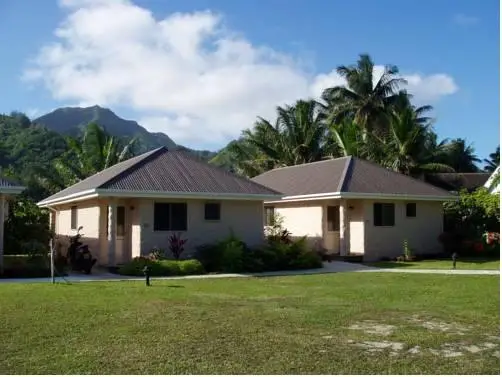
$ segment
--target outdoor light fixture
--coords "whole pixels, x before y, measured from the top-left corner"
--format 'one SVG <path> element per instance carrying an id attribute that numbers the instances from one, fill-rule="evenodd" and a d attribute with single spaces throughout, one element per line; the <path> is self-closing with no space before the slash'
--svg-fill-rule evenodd
<path id="1" fill-rule="evenodd" d="M 145 278 L 146 286 L 150 286 L 150 274 L 151 270 L 150 266 L 146 265 L 143 269 L 143 274 L 144 272 Z"/>

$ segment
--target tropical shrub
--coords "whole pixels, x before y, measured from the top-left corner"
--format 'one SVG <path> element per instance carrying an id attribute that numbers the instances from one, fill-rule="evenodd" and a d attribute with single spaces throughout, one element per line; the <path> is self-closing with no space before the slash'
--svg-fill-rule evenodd
<path id="1" fill-rule="evenodd" d="M 440 241 L 443 244 L 445 252 L 450 254 L 456 252 L 463 256 L 496 256 L 496 238 L 493 234 L 500 229 L 500 215 L 499 217 L 500 204 L 498 195 L 490 194 L 485 188 L 481 188 L 469 194 L 466 190 L 461 192 L 458 201 L 445 203 L 445 228 L 447 231 L 440 236 Z M 487 234 L 492 235 L 487 241 Z"/>
<path id="2" fill-rule="evenodd" d="M 3 274 L 0 274 L 0 278 L 25 278 L 48 277 L 50 276 L 50 265 L 46 257 L 39 256 L 17 255 L 6 255 L 4 258 L 4 265 Z"/>
<path id="3" fill-rule="evenodd" d="M 468 237 L 480 237 L 485 231 L 498 231 L 500 228 L 500 199 L 498 195 L 491 194 L 485 188 L 481 188 L 471 193 L 464 190 L 460 192 L 458 201 L 444 203 L 445 219 L 445 229 L 449 231 L 456 231 Z"/>
<path id="4" fill-rule="evenodd" d="M 204 268 L 200 262 L 194 259 L 190 259 L 186 260 L 176 261 L 179 267 L 180 275 L 195 275 L 204 274 L 205 272 Z"/>
<path id="5" fill-rule="evenodd" d="M 202 245 L 197 248 L 197 258 L 208 272 L 225 272 L 229 273 L 248 272 L 258 272 L 288 270 L 317 268 L 322 267 L 322 261 L 320 256 L 308 247 L 306 237 L 294 241 L 290 239 L 283 241 L 279 238 L 270 238 L 262 247 L 252 249 L 248 248 L 246 244 L 234 236 L 231 236 L 217 243 Z"/>
<path id="6" fill-rule="evenodd" d="M 206 271 L 211 272 L 225 272 L 230 273 L 241 272 L 243 269 L 244 254 L 248 251 L 247 245 L 242 241 L 233 235 L 231 235 L 221 241 L 211 244 L 204 244 L 197 247 L 196 257 L 203 265 Z"/>
<path id="7" fill-rule="evenodd" d="M 309 248 L 305 237 L 300 238 L 300 239 L 286 243 L 275 241 L 269 241 L 261 255 L 262 256 L 265 269 L 269 271 L 304 269 L 318 268 L 322 267 L 322 261 L 320 255 Z"/>
<path id="8" fill-rule="evenodd" d="M 49 218 L 47 210 L 41 209 L 30 199 L 20 196 L 18 199 L 9 203 L 9 215 L 5 224 L 5 235 L 4 244 L 5 254 L 26 254 L 28 253 L 36 255 L 47 254 L 49 251 L 49 241 L 52 235 L 49 226 Z"/>
<path id="9" fill-rule="evenodd" d="M 143 257 L 136 257 L 131 261 L 123 265 L 118 269 L 118 273 L 122 275 L 137 276 L 143 276 L 144 274 L 143 270 L 145 266 L 150 266 L 150 276 L 177 276 L 201 274 L 205 272 L 201 263 L 196 260 L 152 260 L 151 258 Z"/>
<path id="10" fill-rule="evenodd" d="M 181 237 L 181 233 L 173 233 L 169 238 L 169 248 L 173 256 L 176 260 L 179 260 L 184 250 L 184 246 L 188 240 L 186 239 L 182 239 Z"/>

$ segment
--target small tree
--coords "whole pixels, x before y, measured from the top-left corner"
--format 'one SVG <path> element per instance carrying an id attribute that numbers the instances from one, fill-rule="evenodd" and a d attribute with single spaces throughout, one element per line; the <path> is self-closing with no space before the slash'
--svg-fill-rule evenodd
<path id="1" fill-rule="evenodd" d="M 500 203 L 498 195 L 491 194 L 485 188 L 481 188 L 469 194 L 466 190 L 460 192 L 460 196 L 458 201 L 446 203 L 444 207 L 445 212 L 446 228 L 458 232 L 464 236 L 469 237 L 480 237 L 485 231 L 498 231 L 500 228 Z"/>
<path id="2" fill-rule="evenodd" d="M 47 210 L 41 209 L 31 200 L 23 196 L 19 196 L 15 201 L 10 202 L 10 209 L 8 218 L 5 225 L 5 248 L 6 254 L 42 254 L 48 251 L 48 247 L 51 236 L 51 231 L 49 225 L 49 218 Z"/>
<path id="3" fill-rule="evenodd" d="M 289 243 L 291 234 L 288 230 L 283 227 L 284 219 L 280 214 L 274 213 L 274 215 L 270 226 L 266 226 L 265 233 L 269 241 L 279 241 L 285 243 Z"/>

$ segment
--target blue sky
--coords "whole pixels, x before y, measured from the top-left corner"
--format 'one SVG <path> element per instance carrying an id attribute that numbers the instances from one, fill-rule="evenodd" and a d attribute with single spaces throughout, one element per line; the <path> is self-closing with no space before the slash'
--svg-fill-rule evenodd
<path id="1" fill-rule="evenodd" d="M 354 63 L 360 53 L 369 52 L 377 65 L 394 64 L 412 81 L 408 90 L 416 91 L 417 102 L 433 104 L 436 130 L 442 138 L 464 137 L 474 145 L 479 156 L 484 158 L 499 145 L 499 1 L 433 0 L 414 1 L 382 0 L 327 1 L 273 0 L 267 1 L 139 0 L 135 1 L 71 0 L 56 1 L 24 0 L 2 0 L 0 4 L 0 41 L 4 51 L 0 73 L 5 94 L 0 98 L 0 112 L 19 110 L 37 116 L 61 106 L 98 104 L 109 107 L 122 117 L 136 120 L 150 130 L 164 132 L 178 142 L 192 147 L 217 149 L 253 123 L 257 115 L 273 118 L 275 107 L 302 97 L 315 96 L 323 86 L 340 82 L 333 71 L 338 65 Z"/>

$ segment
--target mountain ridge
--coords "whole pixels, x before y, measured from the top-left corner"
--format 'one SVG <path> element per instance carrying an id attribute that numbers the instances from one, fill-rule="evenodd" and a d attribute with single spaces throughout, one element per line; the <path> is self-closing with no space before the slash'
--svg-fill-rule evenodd
<path id="1" fill-rule="evenodd" d="M 100 125 L 112 136 L 131 139 L 136 137 L 138 141 L 138 152 L 144 152 L 148 150 L 162 146 L 166 146 L 169 148 L 176 148 L 178 145 L 166 134 L 159 132 L 152 133 L 135 121 L 123 119 L 110 109 L 102 107 L 98 105 L 87 107 L 66 107 L 58 108 L 33 120 L 33 123 L 41 125 L 64 135 L 75 136 L 82 134 L 84 129 L 87 124 L 94 122 Z"/>

